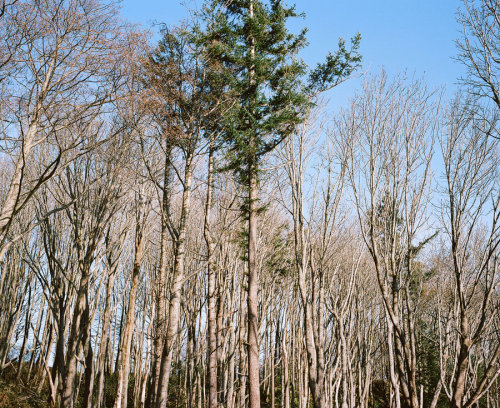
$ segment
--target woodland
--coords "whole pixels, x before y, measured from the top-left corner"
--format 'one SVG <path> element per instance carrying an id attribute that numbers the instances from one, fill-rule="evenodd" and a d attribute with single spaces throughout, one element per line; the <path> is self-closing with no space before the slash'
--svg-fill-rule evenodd
<path id="1" fill-rule="evenodd" d="M 464 0 L 457 5 L 456 59 L 465 72 L 452 96 L 413 75 L 363 71 L 361 33 L 336 41 L 318 65 L 308 66 L 300 55 L 308 45 L 307 30 L 291 31 L 289 23 L 303 14 L 283 0 L 206 0 L 175 26 L 162 25 L 157 36 L 121 17 L 119 2 L 112 0 L 0 0 L 0 407 L 140 408 L 500 408 L 500 159 L 498 121 L 500 110 L 500 0 Z M 327 101 L 335 98 L 336 87 L 357 76 L 362 83 L 346 105 L 335 111 Z"/>

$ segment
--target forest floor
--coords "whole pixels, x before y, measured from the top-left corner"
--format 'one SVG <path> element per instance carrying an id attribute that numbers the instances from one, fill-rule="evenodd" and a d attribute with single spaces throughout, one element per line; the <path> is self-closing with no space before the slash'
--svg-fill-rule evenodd
<path id="1" fill-rule="evenodd" d="M 6 367 L 0 377 L 0 408 L 48 408 L 47 397 L 38 393 L 36 389 L 32 385 L 23 383 L 23 374 L 17 378 L 16 371 L 11 367 Z"/>

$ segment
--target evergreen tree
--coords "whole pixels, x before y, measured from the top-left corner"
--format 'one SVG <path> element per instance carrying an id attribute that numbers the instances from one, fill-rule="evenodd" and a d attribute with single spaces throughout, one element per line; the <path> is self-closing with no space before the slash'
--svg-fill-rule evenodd
<path id="1" fill-rule="evenodd" d="M 259 276 L 256 263 L 256 254 L 259 177 L 263 157 L 295 130 L 296 126 L 304 120 L 316 94 L 343 81 L 359 66 L 361 58 L 358 52 L 360 38 L 359 34 L 352 39 L 351 49 L 347 51 L 344 40 L 340 40 L 338 52 L 327 56 L 326 60 L 309 73 L 306 65 L 298 56 L 299 51 L 307 45 L 305 29 L 295 35 L 287 29 L 288 19 L 300 16 L 293 7 L 279 0 L 236 0 L 232 1 L 212 0 L 205 5 L 203 16 L 205 24 L 204 32 L 199 34 L 199 40 L 204 46 L 207 59 L 215 70 L 218 81 L 225 84 L 229 102 L 221 118 L 222 138 L 226 147 L 227 159 L 225 169 L 234 171 L 248 194 L 243 210 L 248 222 L 247 248 L 248 274 L 247 297 L 249 408 L 260 407 L 258 331 L 258 298 Z"/>

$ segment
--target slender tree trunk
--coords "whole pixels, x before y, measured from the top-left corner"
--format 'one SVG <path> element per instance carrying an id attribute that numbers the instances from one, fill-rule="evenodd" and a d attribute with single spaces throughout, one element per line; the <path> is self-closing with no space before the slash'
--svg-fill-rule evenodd
<path id="1" fill-rule="evenodd" d="M 18 371 L 16 376 L 18 380 L 21 375 L 21 371 L 22 369 L 26 344 L 28 338 L 31 318 L 31 303 L 32 299 L 31 294 L 31 284 L 28 287 L 28 303 L 26 309 L 25 315 L 24 332 L 23 340 L 19 355 L 18 367 Z"/>
<path id="2" fill-rule="evenodd" d="M 29 382 L 37 353 L 36 354 L 37 347 L 39 350 L 38 357 L 42 352 L 42 344 L 45 344 L 48 323 L 48 319 L 44 322 L 45 326 L 43 331 L 42 338 L 40 338 L 40 333 L 42 329 L 42 321 L 44 317 L 45 307 L 45 298 L 42 298 L 41 303 L 39 307 L 37 321 L 34 331 L 34 339 L 33 346 L 27 377 L 27 381 Z M 35 376 L 37 372 L 35 369 Z"/>
<path id="3" fill-rule="evenodd" d="M 128 387 L 130 371 L 130 364 L 132 337 L 135 329 L 135 310 L 137 291 L 139 284 L 139 279 L 144 249 L 143 246 L 143 240 L 144 236 L 138 221 L 136 228 L 135 249 L 135 256 L 132 273 L 132 280 L 128 300 L 128 305 L 124 331 L 123 332 L 123 341 L 121 345 L 120 359 L 120 363 L 118 367 L 117 391 L 114 408 L 127 408 Z"/>
<path id="4" fill-rule="evenodd" d="M 23 181 L 26 162 L 34 144 L 34 140 L 38 129 L 38 113 L 41 108 L 41 104 L 38 102 L 35 112 L 34 117 L 30 124 L 22 145 L 22 150 L 16 162 L 13 176 L 11 180 L 9 188 L 0 211 L 0 250 L 1 250 L 6 240 L 8 232 L 18 205 L 22 189 L 22 181 Z"/>
<path id="5" fill-rule="evenodd" d="M 282 378 L 282 387 L 281 406 L 284 408 L 290 408 L 290 396 L 289 373 L 288 363 L 287 334 L 286 325 L 283 330 L 282 343 L 282 374 L 281 372 Z"/>
<path id="6" fill-rule="evenodd" d="M 52 370 L 52 380 L 56 387 L 60 392 L 52 397 L 53 402 L 59 402 L 62 394 L 62 386 L 65 368 L 65 339 L 68 323 L 69 325 L 69 320 L 66 315 L 65 305 L 66 305 L 63 295 L 58 288 L 57 311 L 58 309 L 57 324 L 57 335 L 54 359 Z"/>
<path id="7" fill-rule="evenodd" d="M 107 282 L 105 304 L 103 314 L 103 320 L 101 332 L 101 338 L 99 346 L 99 350 L 97 360 L 97 369 L 98 373 L 97 377 L 97 390 L 95 404 L 97 408 L 103 407 L 105 403 L 104 398 L 104 394 L 106 371 L 106 365 L 107 351 L 109 348 L 109 335 L 112 315 L 111 310 L 111 300 L 116 274 L 110 270 Z"/>
<path id="8" fill-rule="evenodd" d="M 91 332 L 90 311 L 90 307 L 87 303 L 86 308 L 84 315 L 85 328 L 86 332 L 83 340 L 85 355 L 84 387 L 83 400 L 83 406 L 86 408 L 93 408 L 92 397 L 94 386 L 95 369 L 94 364 L 94 355 L 91 342 Z"/>
<path id="9" fill-rule="evenodd" d="M 258 303 L 259 277 L 256 260 L 257 232 L 258 192 L 256 160 L 257 159 L 255 151 L 257 149 L 255 137 L 254 135 L 250 141 L 251 155 L 251 159 L 248 164 L 249 177 L 248 184 L 249 189 L 248 230 L 248 277 L 247 300 L 247 323 L 248 327 L 247 338 L 248 372 L 249 398 L 249 408 L 260 408 L 260 385 L 259 362 L 259 336 Z M 250 50 L 251 58 L 255 59 L 255 39 L 250 37 Z M 252 20 L 254 16 L 254 7 L 253 0 L 249 0 L 249 16 Z M 254 67 L 251 67 L 249 75 L 251 86 L 254 82 Z"/>
<path id="10" fill-rule="evenodd" d="M 61 408 L 73 408 L 74 402 L 74 397 L 75 383 L 77 372 L 77 355 L 81 340 L 81 334 L 83 316 L 87 303 L 86 299 L 90 276 L 88 269 L 84 267 L 79 287 L 75 304 L 75 309 L 73 313 L 73 318 L 70 335 L 68 340 L 67 359 L 63 381 Z"/>
<path id="11" fill-rule="evenodd" d="M 252 165 L 250 170 L 249 191 L 248 237 L 248 283 L 247 306 L 248 313 L 247 320 L 248 327 L 247 340 L 249 392 L 249 408 L 260 408 L 260 386 L 259 363 L 259 334 L 258 311 L 258 300 L 259 278 L 256 260 L 257 230 L 257 214 L 258 210 L 257 193 L 257 176 Z"/>
<path id="12" fill-rule="evenodd" d="M 246 317 L 244 305 L 244 294 L 243 291 L 240 295 L 240 306 L 239 310 L 240 314 L 239 325 L 239 332 L 238 336 L 239 348 L 239 373 L 238 377 L 239 381 L 239 401 L 238 408 L 244 408 L 246 405 L 246 387 L 247 383 L 246 372 L 248 365 L 249 364 L 245 364 L 245 319 Z"/>
<path id="13" fill-rule="evenodd" d="M 153 348 L 151 381 L 149 391 L 146 401 L 146 406 L 151 408 L 156 406 L 156 399 L 157 395 L 156 390 L 158 391 L 163 348 L 165 340 L 165 326 L 167 308 L 166 305 L 166 292 L 168 263 L 167 250 L 169 237 L 167 224 L 168 220 L 169 193 L 170 175 L 170 161 L 171 147 L 167 139 L 162 197 L 161 222 L 160 253 L 160 265 L 156 281 L 155 296 L 156 307 Z"/>
<path id="14" fill-rule="evenodd" d="M 174 273 L 174 281 L 172 286 L 171 295 L 169 306 L 167 331 L 162 353 L 159 381 L 158 383 L 156 408 L 165 408 L 167 403 L 168 395 L 168 389 L 170 377 L 174 344 L 178 330 L 180 318 L 180 301 L 184 279 L 185 246 L 187 221 L 189 215 L 191 194 L 191 187 L 192 177 L 190 164 L 186 164 L 185 173 L 184 188 L 181 213 L 175 246 Z"/>
<path id="15" fill-rule="evenodd" d="M 218 354 L 217 341 L 216 279 L 215 272 L 214 257 L 215 243 L 212 237 L 210 218 L 212 207 L 213 179 L 213 143 L 212 141 L 209 152 L 208 163 L 207 190 L 205 212 L 205 216 L 204 235 L 207 247 L 207 269 L 208 291 L 208 364 L 209 390 L 209 408 L 217 408 L 218 404 L 217 397 L 217 358 Z"/>
<path id="16" fill-rule="evenodd" d="M 235 328 L 230 320 L 230 344 L 228 348 L 229 354 L 229 362 L 227 382 L 228 383 L 226 393 L 226 408 L 234 408 L 235 404 L 235 392 L 234 388 L 235 384 L 235 364 L 236 346 L 237 342 Z"/>

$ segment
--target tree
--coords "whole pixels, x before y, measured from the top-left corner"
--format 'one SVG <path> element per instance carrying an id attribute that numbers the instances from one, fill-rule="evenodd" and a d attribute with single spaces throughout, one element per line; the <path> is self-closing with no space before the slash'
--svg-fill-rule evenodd
<path id="1" fill-rule="evenodd" d="M 500 372 L 500 343 L 497 335 L 490 334 L 491 329 L 494 333 L 495 316 L 499 314 L 498 291 L 500 280 L 498 269 L 498 254 L 500 243 L 500 199 L 498 176 L 500 162 L 498 140 L 490 138 L 484 128 L 491 126 L 471 111 L 468 100 L 461 102 L 458 96 L 450 107 L 440 141 L 445 170 L 445 201 L 443 212 L 450 249 L 451 264 L 450 271 L 453 277 L 455 303 L 454 342 L 456 346 L 453 361 L 454 368 L 449 374 L 445 372 L 441 377 L 449 379 L 449 385 L 445 388 L 452 408 L 467 408 L 475 405 L 494 383 Z M 481 350 L 487 350 L 482 369 L 478 371 L 473 369 L 475 357 Z M 476 376 L 478 380 L 474 382 L 469 379 Z"/>
<path id="2" fill-rule="evenodd" d="M 461 82 L 466 85 L 468 92 L 476 98 L 487 98 L 491 100 L 500 108 L 500 8 L 499 0 L 463 0 L 464 8 L 458 12 L 458 20 L 462 27 L 462 37 L 456 42 L 459 51 L 458 60 L 463 63 L 466 69 L 466 75 Z"/>
<path id="3" fill-rule="evenodd" d="M 54 0 L 12 2 L 4 9 L 5 14 L 0 21 L 0 82 L 2 82 L 0 134 L 0 151 L 11 158 L 13 166 L 9 188 L 0 204 L 0 250 L 12 240 L 8 235 L 13 219 L 33 196 L 38 188 L 74 157 L 76 148 L 82 140 L 82 134 L 71 131 L 75 124 L 79 124 L 81 128 L 90 123 L 116 95 L 122 82 L 122 40 L 126 33 L 116 22 L 117 11 L 114 2 L 91 0 L 62 2 Z M 38 156 L 38 165 L 44 164 L 38 173 L 30 174 L 30 162 L 36 151 L 45 146 L 55 147 L 43 162 Z M 83 150 L 77 149 L 79 155 Z"/>
<path id="4" fill-rule="evenodd" d="M 404 398 L 406 405 L 413 408 L 420 407 L 417 379 L 416 325 L 419 303 L 419 294 L 411 291 L 418 274 L 415 258 L 419 251 L 434 235 L 430 234 L 419 242 L 428 214 L 428 201 L 431 176 L 430 168 L 433 151 L 432 145 L 434 126 L 433 117 L 437 111 L 431 93 L 421 81 L 407 82 L 400 77 L 391 83 L 383 73 L 364 86 L 363 93 L 353 100 L 352 108 L 336 122 L 336 130 L 345 141 L 347 149 L 352 149 L 348 161 L 349 175 L 354 195 L 362 237 L 371 256 L 383 302 L 388 330 L 387 342 L 392 396 L 396 407 L 400 407 L 400 393 Z M 440 388 L 439 384 L 435 392 L 439 394 Z"/>
<path id="5" fill-rule="evenodd" d="M 154 405 L 159 408 L 166 407 L 174 346 L 181 317 L 181 302 L 182 290 L 185 280 L 185 268 L 187 229 L 191 210 L 193 173 L 200 155 L 205 152 L 211 129 L 210 123 L 217 106 L 217 90 L 210 81 L 210 76 L 201 54 L 199 46 L 185 27 L 170 29 L 164 28 L 163 37 L 156 49 L 145 64 L 145 82 L 152 92 L 154 119 L 160 131 L 161 147 L 164 151 L 163 183 L 155 182 L 161 191 L 162 199 L 162 242 L 166 242 L 168 233 L 173 243 L 174 253 L 171 284 L 166 324 L 161 324 L 159 320 L 164 318 L 166 305 L 160 294 L 157 322 L 158 326 L 155 371 L 153 375 Z M 179 214 L 175 212 L 175 204 L 172 197 L 175 175 L 181 185 L 182 195 Z M 165 285 L 167 262 L 166 244 L 164 244 L 160 256 L 160 285 Z"/>
<path id="6" fill-rule="evenodd" d="M 314 93 L 335 85 L 350 75 L 360 62 L 360 57 L 357 51 L 360 39 L 359 35 L 352 40 L 352 50 L 347 51 L 341 40 L 337 54 L 328 56 L 327 60 L 310 73 L 309 82 L 304 81 L 307 70 L 305 65 L 296 55 L 306 45 L 305 30 L 296 35 L 290 33 L 286 25 L 289 19 L 298 17 L 294 7 L 290 7 L 280 0 L 261 1 L 257 0 L 241 0 L 228 3 L 220 0 L 211 0 L 204 9 L 205 32 L 200 34 L 207 58 L 219 64 L 219 74 L 225 81 L 232 103 L 223 114 L 223 136 L 227 149 L 227 163 L 224 169 L 235 171 L 240 182 L 246 189 L 246 200 L 242 209 L 248 222 L 246 252 L 248 274 L 247 295 L 247 336 L 249 403 L 250 408 L 260 407 L 258 292 L 259 288 L 259 272 L 256 262 L 259 202 L 259 177 L 264 157 L 293 132 L 296 126 L 303 121 Z"/>
<path id="7" fill-rule="evenodd" d="M 359 243 L 347 244 L 349 234 L 348 227 L 341 224 L 347 220 L 341 207 L 342 197 L 346 188 L 346 168 L 349 152 L 340 141 L 335 139 L 336 133 L 331 131 L 324 135 L 320 132 L 323 126 L 314 126 L 314 114 L 283 144 L 282 161 L 289 186 L 291 206 L 287 201 L 285 205 L 293 217 L 293 233 L 294 265 L 302 315 L 303 334 L 307 357 L 309 384 L 313 407 L 319 408 L 333 405 L 326 391 L 329 387 L 329 377 L 327 337 L 334 338 L 342 355 L 342 407 L 361 405 L 361 401 L 356 405 L 354 386 L 348 387 L 349 349 L 347 344 L 350 339 L 346 325 L 351 308 L 351 301 L 363 248 Z M 309 161 L 319 161 L 318 174 L 308 176 L 315 181 L 309 189 L 305 181 Z M 310 150 L 319 145 L 319 153 L 315 157 Z M 318 134 L 325 136 L 328 142 L 322 143 Z M 339 288 L 330 287 L 330 281 L 335 281 Z M 327 328 L 329 320 L 337 323 L 331 326 Z M 343 245 L 349 247 L 348 251 L 342 249 Z M 325 307 L 331 298 L 331 306 Z M 327 335 L 327 330 L 334 333 Z"/>

